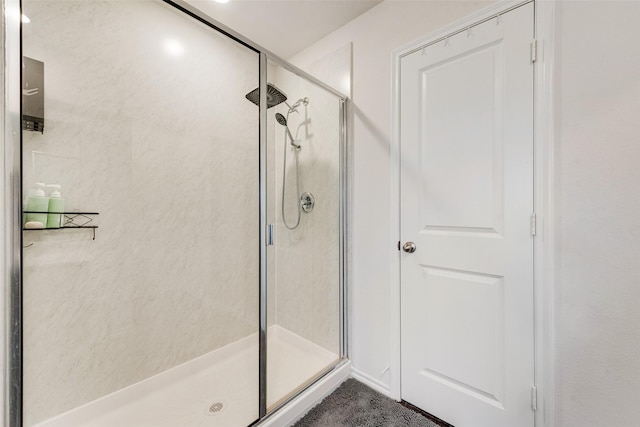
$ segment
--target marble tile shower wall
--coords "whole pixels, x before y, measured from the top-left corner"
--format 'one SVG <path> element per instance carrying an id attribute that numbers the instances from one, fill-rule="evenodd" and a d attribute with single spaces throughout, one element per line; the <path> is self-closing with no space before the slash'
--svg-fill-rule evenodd
<path id="1" fill-rule="evenodd" d="M 289 116 L 289 127 L 293 135 L 302 147 L 299 153 L 300 193 L 308 191 L 315 195 L 316 205 L 311 213 L 302 213 L 299 228 L 290 231 L 283 225 L 280 201 L 282 188 L 284 128 L 277 125 L 275 132 L 275 153 L 276 207 L 277 229 L 275 253 L 275 272 L 276 282 L 275 321 L 279 325 L 335 353 L 339 354 L 339 229 L 340 175 L 339 102 L 334 95 L 283 69 L 274 69 L 274 83 L 287 92 L 291 104 L 300 98 L 309 97 L 309 104 Z M 294 152 L 287 141 L 287 151 L 285 208 L 288 225 L 295 223 L 297 206 Z M 274 108 L 286 116 L 287 107 L 282 105 Z"/>
<path id="2" fill-rule="evenodd" d="M 67 208 L 101 212 L 95 242 L 88 231 L 61 231 L 25 232 L 24 265 L 24 388 L 26 425 L 30 425 L 117 390 L 256 332 L 258 315 L 258 247 L 257 243 L 258 109 L 243 96 L 258 85 L 258 55 L 183 16 L 161 2 L 85 1 L 25 1 L 23 8 L 32 21 L 24 27 L 24 54 L 45 63 L 46 125 L 44 134 L 25 132 L 23 144 L 25 194 L 37 180 L 62 185 Z"/>

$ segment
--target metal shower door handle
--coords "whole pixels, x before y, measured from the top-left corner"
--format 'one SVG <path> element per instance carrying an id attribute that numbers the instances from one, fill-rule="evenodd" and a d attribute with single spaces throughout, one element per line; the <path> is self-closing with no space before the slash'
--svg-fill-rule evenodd
<path id="1" fill-rule="evenodd" d="M 413 253 L 415 252 L 417 248 L 414 242 L 406 242 L 403 246 L 402 248 L 404 252 L 409 253 Z"/>

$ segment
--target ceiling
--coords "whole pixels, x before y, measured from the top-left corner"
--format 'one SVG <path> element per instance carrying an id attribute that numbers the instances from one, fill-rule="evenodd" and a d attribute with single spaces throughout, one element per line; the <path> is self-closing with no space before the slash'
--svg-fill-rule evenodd
<path id="1" fill-rule="evenodd" d="M 289 59 L 298 52 L 329 34 L 381 2 L 381 0 L 231 0 L 224 5 L 211 0 L 186 0 L 191 4 L 226 26 L 266 49 L 285 59 Z"/>

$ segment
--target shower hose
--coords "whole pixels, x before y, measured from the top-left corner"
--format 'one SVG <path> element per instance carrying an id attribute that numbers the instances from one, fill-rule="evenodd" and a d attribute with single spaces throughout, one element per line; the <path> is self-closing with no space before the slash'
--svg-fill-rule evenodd
<path id="1" fill-rule="evenodd" d="M 285 211 L 286 178 L 287 164 L 287 149 L 289 144 L 287 144 L 287 132 L 284 132 L 283 157 L 283 181 L 282 188 L 281 207 L 283 222 L 286 228 L 290 230 L 294 230 L 299 226 L 301 218 L 301 208 L 297 198 L 300 193 L 299 159 L 299 148 L 295 148 L 294 156 L 295 156 L 296 191 L 297 217 L 295 224 L 291 227 L 287 222 Z M 290 111 L 287 114 L 287 123 L 289 117 Z"/>

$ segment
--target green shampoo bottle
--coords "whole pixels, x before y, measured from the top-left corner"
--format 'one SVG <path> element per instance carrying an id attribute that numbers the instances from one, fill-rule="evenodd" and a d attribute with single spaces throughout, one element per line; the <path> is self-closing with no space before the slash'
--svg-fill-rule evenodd
<path id="1" fill-rule="evenodd" d="M 47 217 L 49 198 L 45 196 L 44 187 L 45 189 L 45 183 L 36 183 L 35 189 L 31 191 L 30 195 L 27 200 L 25 210 L 32 213 L 26 213 L 25 228 L 45 228 L 47 224 Z"/>
<path id="2" fill-rule="evenodd" d="M 56 184 L 46 186 L 52 188 L 48 204 L 48 211 L 46 228 L 60 228 L 64 225 L 62 221 L 63 221 L 64 215 L 62 214 L 64 211 L 64 200 L 61 196 L 61 191 L 60 193 L 61 186 Z"/>

